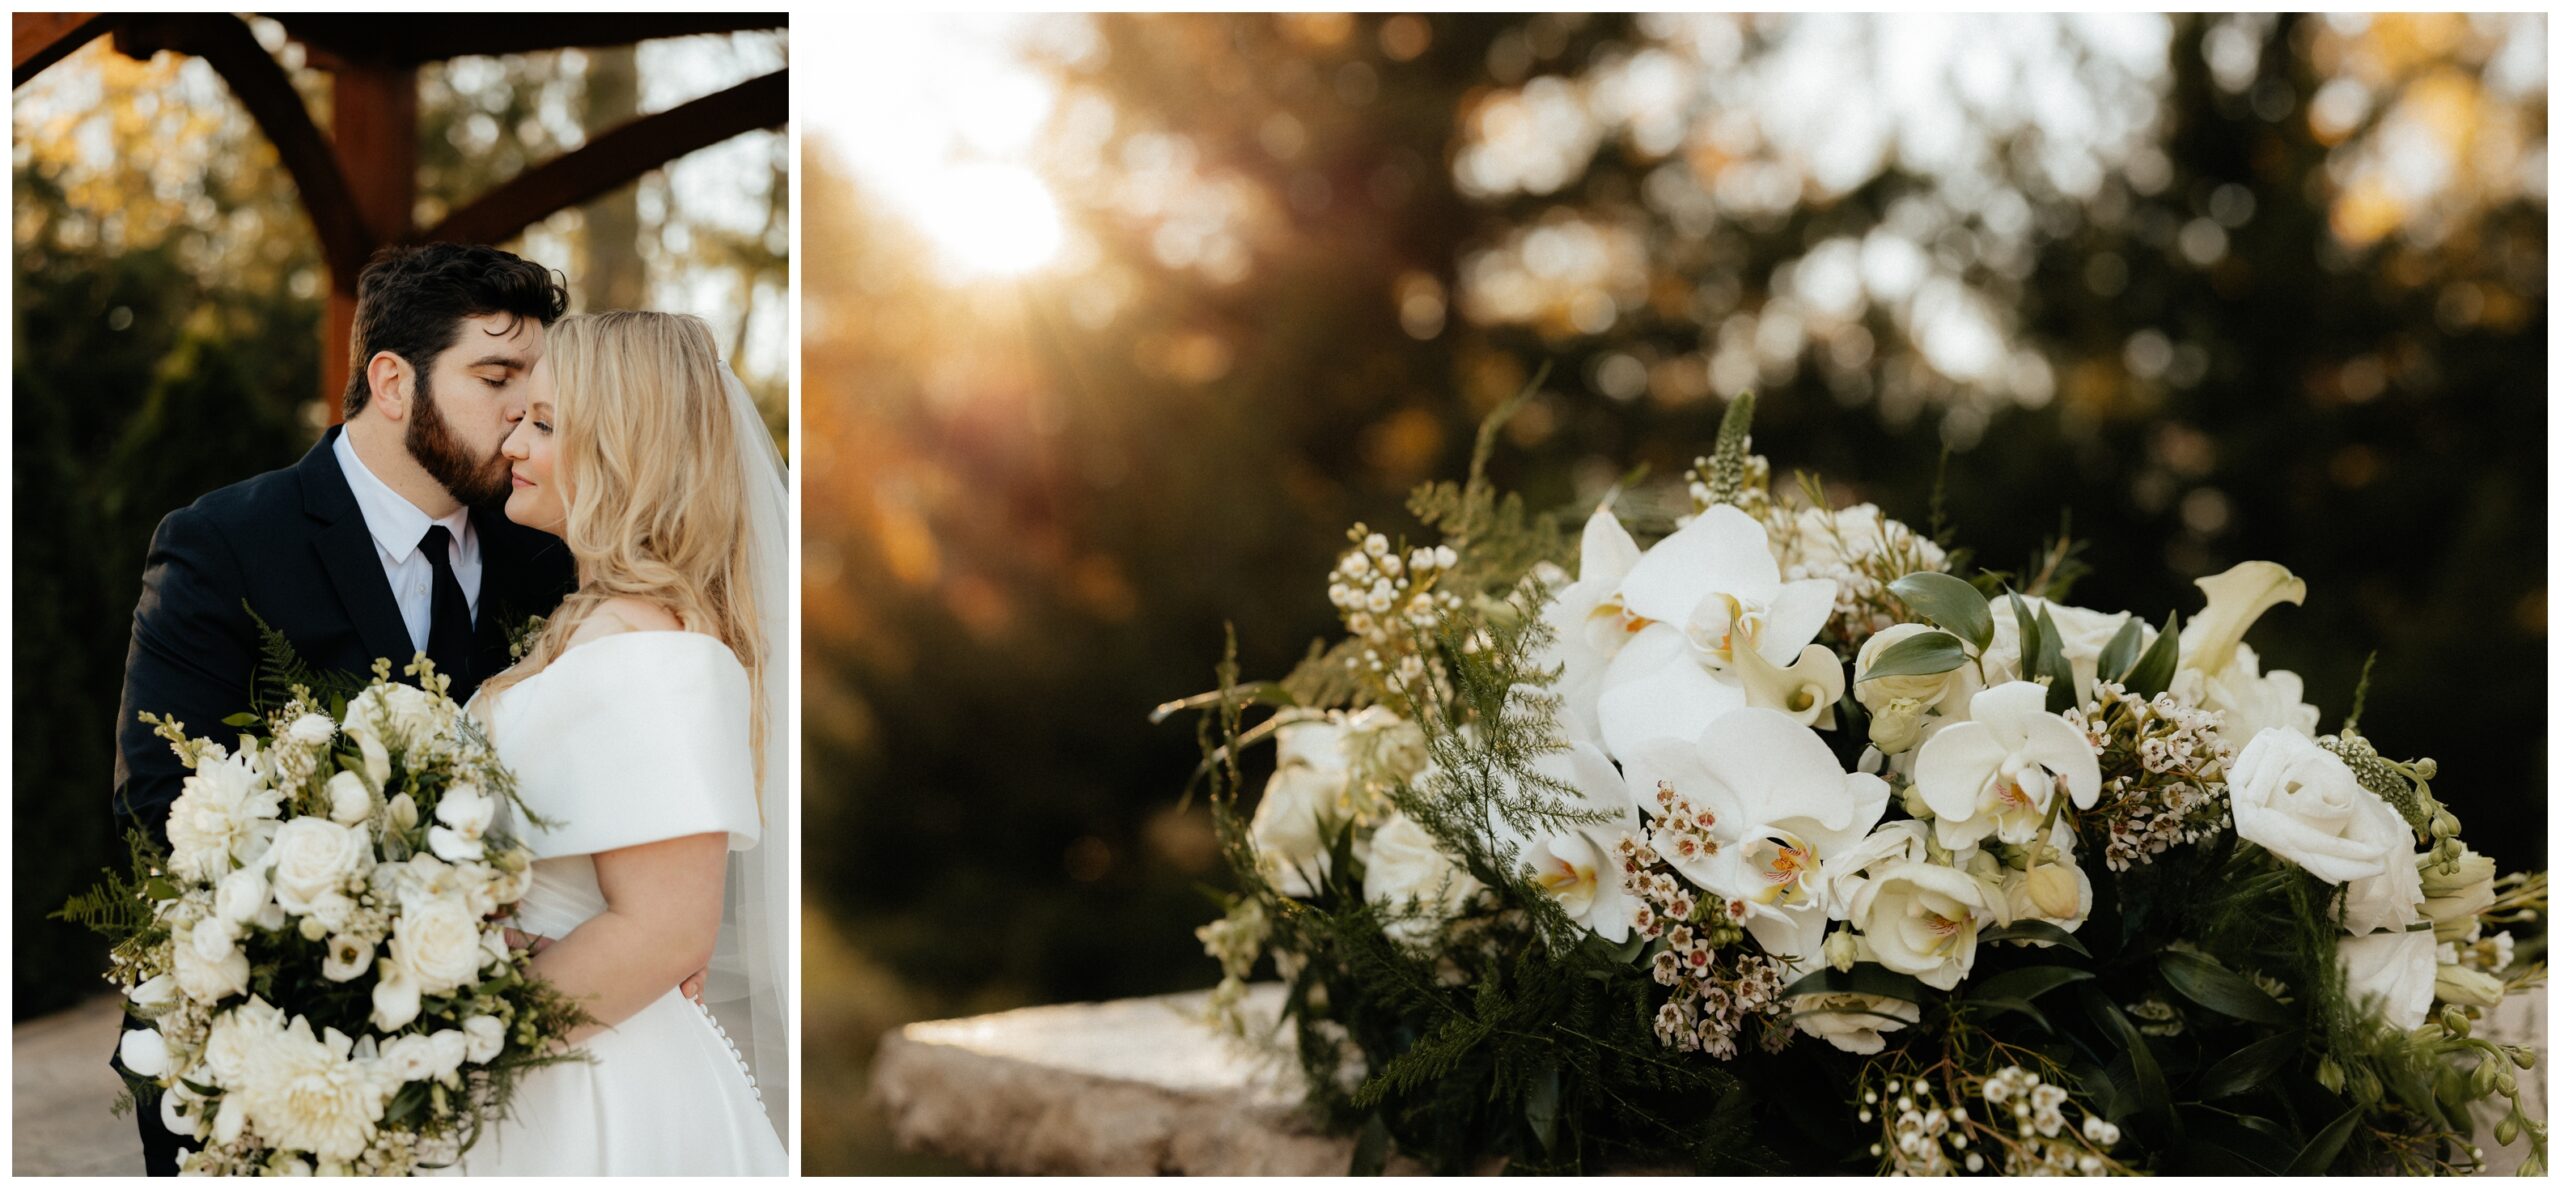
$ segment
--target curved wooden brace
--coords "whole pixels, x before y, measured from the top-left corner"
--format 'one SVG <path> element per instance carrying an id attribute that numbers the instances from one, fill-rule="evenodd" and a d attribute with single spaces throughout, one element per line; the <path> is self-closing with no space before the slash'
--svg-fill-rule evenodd
<path id="1" fill-rule="evenodd" d="M 364 225 L 335 152 L 316 126 L 284 70 L 258 41 L 242 19 L 228 14 L 192 14 L 123 19 L 115 29 L 118 50 L 142 59 L 164 49 L 201 57 L 220 75 L 277 150 L 314 225 L 324 258 L 333 275 L 351 284 L 378 241 Z"/>
<path id="2" fill-rule="evenodd" d="M 116 18 L 109 14 L 87 13 L 13 13 L 13 90 L 69 54 L 110 30 Z"/>
<path id="3" fill-rule="evenodd" d="M 499 244 L 549 215 L 596 198 L 676 159 L 745 132 L 784 124 L 788 118 L 787 68 L 666 111 L 645 116 L 595 138 L 582 147 L 522 173 L 452 214 L 421 235 L 424 240 Z"/>

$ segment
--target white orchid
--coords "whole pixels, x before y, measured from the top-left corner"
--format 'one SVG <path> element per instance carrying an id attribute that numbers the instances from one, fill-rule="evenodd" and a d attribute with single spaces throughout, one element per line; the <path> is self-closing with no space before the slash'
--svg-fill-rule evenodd
<path id="1" fill-rule="evenodd" d="M 2046 688 L 2033 682 L 2013 681 L 1982 691 L 1970 700 L 1970 721 L 1943 727 L 1919 748 L 1914 767 L 1914 788 L 1935 819 L 1938 842 L 1950 850 L 1970 846 L 1995 833 L 2004 842 L 2023 844 L 2039 839 L 2058 791 L 2083 810 L 2095 804 L 2100 782 L 2097 757 L 2086 735 L 2046 709 Z"/>
<path id="2" fill-rule="evenodd" d="M 1647 622 L 1626 610 L 1619 586 L 1643 552 L 1608 508 L 1602 507 L 1587 520 L 1581 539 L 1578 578 L 1562 588 L 1540 613 L 1552 635 L 1536 662 L 1560 670 L 1556 685 L 1574 722 L 1596 722 L 1597 703 L 1608 666 L 1622 648 Z"/>
<path id="3" fill-rule="evenodd" d="M 1519 804 L 1533 799 L 1555 809 L 1600 815 L 1597 822 L 1561 823 L 1516 820 L 1497 805 L 1493 827 L 1498 837 L 1515 851 L 1519 865 L 1553 897 L 1575 923 L 1612 942 L 1627 938 L 1639 902 L 1623 883 L 1616 847 L 1638 829 L 1638 810 L 1619 771 L 1595 745 L 1577 740 L 1538 757 L 1531 769 L 1563 790 L 1528 787 L 1504 774 L 1505 791 L 1500 800 Z"/>
<path id="4" fill-rule="evenodd" d="M 1628 760 L 1627 783 L 1641 794 L 1664 789 L 1710 818 L 1696 853 L 1667 853 L 1663 859 L 1696 885 L 1724 900 L 1743 902 L 1746 926 L 1769 952 L 1804 957 L 1818 946 L 1832 891 L 1825 857 L 1840 855 L 1870 835 L 1891 799 L 1887 783 L 1872 774 L 1845 772 L 1815 731 L 1777 711 L 1744 707 L 1715 720 L 1692 742 L 1656 739 L 1642 743 Z"/>
<path id="5" fill-rule="evenodd" d="M 1827 710 L 1842 688 L 1837 657 L 1811 643 L 1831 615 L 1837 585 L 1829 579 L 1784 582 L 1761 523 L 1729 505 L 1717 505 L 1646 552 L 1621 580 L 1620 597 L 1628 614 L 1647 621 L 1623 647 L 1605 675 L 1598 708 L 1602 736 L 1612 754 L 1623 757 L 1648 738 L 1690 739 L 1726 711 L 1764 704 L 1812 723 Z"/>

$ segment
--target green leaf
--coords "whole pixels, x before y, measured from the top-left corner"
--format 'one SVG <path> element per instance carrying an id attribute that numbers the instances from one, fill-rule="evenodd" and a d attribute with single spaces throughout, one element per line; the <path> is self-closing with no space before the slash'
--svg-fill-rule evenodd
<path id="1" fill-rule="evenodd" d="M 1854 993 L 1919 1002 L 1925 993 L 1924 986 L 1914 977 L 1894 971 L 1876 963 L 1861 963 L 1844 972 L 1826 966 L 1808 974 L 1787 988 L 1781 995 L 1790 997 L 1800 995 Z"/>
<path id="2" fill-rule="evenodd" d="M 2193 951 L 2172 949 L 2160 953 L 2160 968 L 2163 978 L 2183 996 L 2205 1008 L 2233 1018 L 2277 1026 L 2296 1024 L 2294 1017 L 2263 989 L 2207 956 Z"/>
<path id="3" fill-rule="evenodd" d="M 2017 592 L 2012 590 L 2006 594 L 2013 616 L 2013 622 L 2017 630 L 2020 659 L 2019 673 L 2022 679 L 2031 680 L 2045 672 L 2041 660 L 2042 640 L 2034 618 Z"/>
<path id="4" fill-rule="evenodd" d="M 2217 1062 L 2201 1076 L 2198 1097 L 2208 1101 L 2243 1093 L 2257 1086 L 2283 1067 L 2303 1049 L 2301 1033 L 2286 1031 L 2246 1045 Z"/>
<path id="5" fill-rule="evenodd" d="M 2285 1170 L 2285 1176 L 2321 1176 L 2336 1159 L 2354 1133 L 2364 1111 L 2362 1106 L 2352 1106 L 2313 1137 Z"/>
<path id="6" fill-rule="evenodd" d="M 401 1088 L 386 1107 L 382 1120 L 383 1125 L 395 1127 L 417 1115 L 427 1103 L 429 1083 L 421 1082 L 409 1082 Z"/>
<path id="7" fill-rule="evenodd" d="M 163 878 L 154 878 L 147 881 L 143 887 L 144 894 L 155 902 L 176 899 L 182 892 L 173 881 Z"/>
<path id="8" fill-rule="evenodd" d="M 2084 997 L 2088 1004 L 2116 1033 L 2125 1050 L 2136 1079 L 2137 1097 L 2142 1113 L 2154 1115 L 2174 1126 L 2174 1113 L 2166 1080 L 2144 1036 L 2116 1004 L 2093 988 L 2088 988 Z"/>
<path id="9" fill-rule="evenodd" d="M 1551 1065 L 1542 1076 L 1532 1083 L 1525 1105 L 1526 1120 L 1542 1151 L 1553 1155 L 1557 1148 L 1557 1119 L 1560 1096 L 1560 1071 Z"/>
<path id="10" fill-rule="evenodd" d="M 2179 654 L 2178 618 L 2173 611 L 2169 616 L 2159 635 L 2121 680 L 2128 692 L 2147 698 L 2155 697 L 2167 688 L 2174 676 Z"/>
<path id="11" fill-rule="evenodd" d="M 2047 965 L 2022 968 L 1991 976 L 1969 986 L 1966 997 L 1969 1002 L 1990 998 L 2011 998 L 2028 1001 L 2059 987 L 2094 978 L 2094 971 L 2061 966 Z"/>
<path id="12" fill-rule="evenodd" d="M 224 725 L 236 728 L 244 728 L 258 724 L 263 721 L 259 715 L 248 712 L 241 712 L 225 717 L 221 721 Z"/>
<path id="13" fill-rule="evenodd" d="M 1964 664 L 1967 658 L 1961 642 L 1954 636 L 1942 631 L 1929 631 L 1903 639 L 1883 650 L 1872 667 L 1859 674 L 1859 682 L 1890 676 L 1927 675 L 1948 672 Z"/>
<path id="14" fill-rule="evenodd" d="M 2050 678 L 2047 698 L 2049 711 L 2058 715 L 2080 705 L 2075 675 L 2068 659 L 2061 634 L 2050 614 L 2050 602 L 2039 609 L 2036 624 L 2040 639 L 2039 658 L 2043 666 L 2042 675 Z"/>
<path id="15" fill-rule="evenodd" d="M 2141 645 L 2141 620 L 2128 614 L 2125 622 L 2102 650 L 2097 663 L 2097 677 L 2103 681 L 2118 681 L 2137 659 Z"/>
<path id="16" fill-rule="evenodd" d="M 2035 941 L 2048 942 L 2086 957 L 2093 957 L 2083 942 L 2073 934 L 2048 921 L 2036 920 L 2020 920 L 2008 926 L 1986 931 L 1978 937 L 1981 942 L 2004 941 Z"/>
<path id="17" fill-rule="evenodd" d="M 2057 1031 L 2047 1017 L 2029 1001 L 2012 996 L 1992 996 L 1972 995 L 1967 997 L 1967 1002 L 1974 1007 L 1991 1012 L 2009 1011 L 2025 1015 L 2049 1033 Z"/>
<path id="18" fill-rule="evenodd" d="M 1890 584 L 1888 589 L 1915 613 L 1937 626 L 1973 644 L 1977 652 L 1988 647 L 1994 632 L 1988 600 L 1971 584 L 1946 573 L 1925 571 L 1908 574 Z"/>

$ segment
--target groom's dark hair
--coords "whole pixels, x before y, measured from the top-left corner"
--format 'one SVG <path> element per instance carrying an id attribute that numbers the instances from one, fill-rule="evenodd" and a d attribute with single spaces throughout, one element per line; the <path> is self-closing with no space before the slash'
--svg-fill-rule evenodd
<path id="1" fill-rule="evenodd" d="M 385 248 L 375 254 L 359 276 L 351 339 L 350 374 L 343 401 L 345 418 L 354 418 L 370 399 L 367 364 L 378 353 L 388 351 L 404 359 L 423 376 L 454 341 L 464 318 L 493 315 L 533 318 L 548 326 L 565 313 L 568 293 L 559 274 L 503 250 L 483 245 L 435 243 Z"/>

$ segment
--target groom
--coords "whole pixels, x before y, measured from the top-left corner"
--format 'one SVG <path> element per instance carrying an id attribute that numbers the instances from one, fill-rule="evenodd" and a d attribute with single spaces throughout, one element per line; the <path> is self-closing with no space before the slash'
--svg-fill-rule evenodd
<path id="1" fill-rule="evenodd" d="M 526 411 L 524 386 L 568 297 L 555 273 L 486 245 L 432 244 L 383 250 L 360 275 L 342 427 L 332 428 L 299 463 L 213 492 L 162 520 L 149 547 L 122 690 L 114 807 L 122 826 L 140 826 L 160 839 L 186 772 L 168 744 L 138 719 L 143 711 L 176 718 L 192 736 L 221 735 L 221 719 L 250 709 L 261 643 L 251 612 L 285 636 L 313 669 L 364 674 L 378 657 L 402 667 L 421 650 L 453 681 L 449 693 L 459 703 L 509 662 L 509 633 L 530 616 L 549 612 L 574 587 L 574 566 L 562 541 L 508 521 L 500 508 L 511 489 L 511 467 L 500 446 Z M 137 1114 L 151 1174 L 175 1174 L 178 1140 L 148 1101 Z"/>

